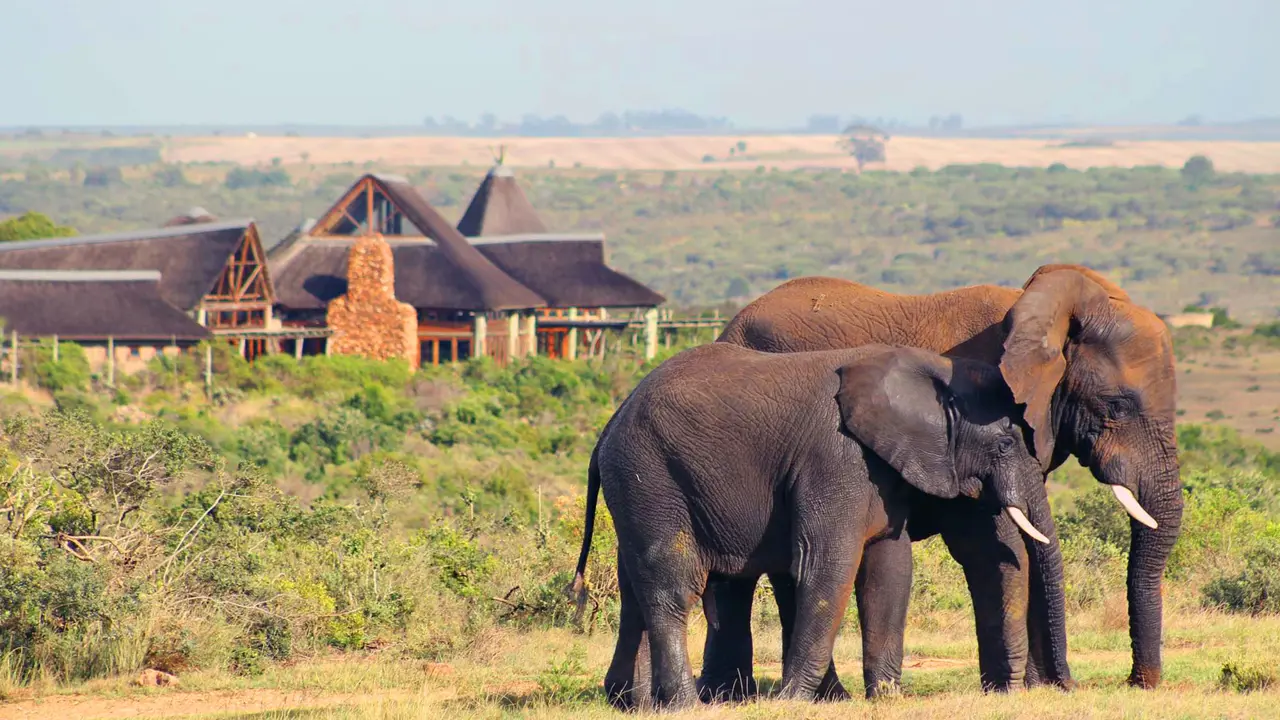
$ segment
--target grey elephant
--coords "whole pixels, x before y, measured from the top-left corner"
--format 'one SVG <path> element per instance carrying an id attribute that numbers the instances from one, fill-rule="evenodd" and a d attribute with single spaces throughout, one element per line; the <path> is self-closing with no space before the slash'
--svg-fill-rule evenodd
<path id="1" fill-rule="evenodd" d="M 1072 457 L 1110 488 L 1131 518 L 1127 583 L 1133 663 L 1129 682 L 1144 689 L 1158 686 L 1161 676 L 1162 574 L 1180 529 L 1183 502 L 1174 428 L 1176 388 L 1172 343 L 1166 324 L 1107 279 L 1085 266 L 1053 264 L 1039 267 L 1021 289 L 983 285 L 926 295 L 898 295 L 837 278 L 811 277 L 791 280 L 752 302 L 730 321 L 717 341 L 775 353 L 815 351 L 884 343 L 916 347 L 996 365 L 1023 410 L 1022 423 L 1045 475 Z M 1050 545 L 1023 542 L 998 515 L 994 521 L 1007 527 L 994 537 L 1010 539 L 992 546 L 986 527 L 992 520 L 982 512 L 959 512 L 924 495 L 912 509 L 911 538 L 918 540 L 939 534 L 965 572 L 974 606 L 982 687 L 1000 690 L 1042 684 L 1074 687 L 1068 663 L 1063 573 L 1060 549 L 1052 532 Z M 755 580 L 729 578 L 711 583 L 706 598 L 717 609 L 708 629 L 701 686 L 710 697 L 736 697 L 754 692 L 750 619 Z M 876 577 L 910 573 L 909 555 L 886 553 L 865 556 L 862 572 Z M 864 596 L 858 588 L 858 607 L 874 621 L 885 614 L 876 596 Z M 1028 647 L 1025 661 L 1008 662 L 1010 646 Z M 770 577 L 776 591 L 789 592 L 786 577 Z M 785 644 L 787 606 L 779 602 Z M 839 685 L 833 666 L 827 681 Z"/>
<path id="2" fill-rule="evenodd" d="M 1015 417 L 1017 407 L 995 368 L 978 362 L 946 358 L 924 350 L 874 345 L 855 349 L 789 354 L 764 353 L 720 342 L 677 353 L 642 380 L 604 428 L 591 456 L 584 539 L 574 584 L 581 592 L 600 490 L 613 516 L 617 533 L 621 618 L 614 656 L 604 682 L 610 704 L 625 709 L 639 705 L 684 706 L 699 699 L 686 648 L 688 614 L 712 578 L 757 578 L 762 574 L 784 574 L 793 581 L 794 595 L 780 693 L 785 698 L 822 699 L 836 635 L 864 554 L 889 544 L 911 552 L 906 528 L 911 497 L 918 492 L 949 500 L 963 493 L 992 497 L 1027 535 L 1048 542 L 1032 522 L 1052 523 L 1039 465 L 1032 456 Z M 881 597 L 896 631 L 883 635 L 864 662 L 892 686 L 900 673 L 903 631 L 910 588 L 910 574 L 872 581 L 864 590 Z M 647 632 L 650 678 L 636 678 L 636 662 Z"/>

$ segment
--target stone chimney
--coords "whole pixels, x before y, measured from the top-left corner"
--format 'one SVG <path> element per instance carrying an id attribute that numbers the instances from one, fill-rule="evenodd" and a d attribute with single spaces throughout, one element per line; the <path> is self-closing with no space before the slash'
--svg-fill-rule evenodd
<path id="1" fill-rule="evenodd" d="M 419 366 L 420 349 L 417 333 L 417 314 L 413 306 L 396 301 L 394 289 L 394 256 L 391 248 L 380 234 L 357 238 L 350 251 L 348 262 L 348 289 L 346 294 L 329 302 L 326 321 L 333 334 L 330 340 L 332 352 L 339 354 L 351 354 L 377 359 L 403 358 L 414 368 Z"/>

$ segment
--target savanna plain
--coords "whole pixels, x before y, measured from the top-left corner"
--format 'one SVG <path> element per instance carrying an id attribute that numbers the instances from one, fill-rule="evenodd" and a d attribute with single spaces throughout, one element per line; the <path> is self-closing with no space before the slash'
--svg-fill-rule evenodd
<path id="1" fill-rule="evenodd" d="M 109 388 L 74 344 L 27 349 L 21 385 L 0 397 L 0 718 L 255 718 L 613 717 L 600 692 L 616 622 L 612 528 L 607 516 L 596 526 L 585 615 L 565 596 L 582 534 L 585 469 L 597 432 L 640 377 L 671 353 L 712 338 L 706 331 L 673 336 L 654 361 L 644 362 L 626 337 L 605 360 L 553 361 L 536 357 L 502 368 L 483 360 L 422 370 L 346 357 L 267 357 L 251 365 L 217 347 L 212 393 L 191 358 L 162 358 Z M 763 700 L 691 710 L 685 717 L 1265 718 L 1280 710 L 1280 176 L 1239 172 L 1209 157 L 1135 168 L 953 164 L 904 172 L 727 168 L 632 170 L 561 166 L 521 169 L 517 177 L 551 228 L 605 231 L 611 264 L 662 291 L 680 313 L 726 313 L 793 276 L 837 275 L 898 292 L 923 292 L 982 282 L 1018 285 L 1041 263 L 1080 262 L 1099 269 L 1157 312 L 1205 309 L 1216 327 L 1178 329 L 1179 443 L 1186 503 L 1182 532 L 1165 576 L 1165 682 L 1153 692 L 1125 687 L 1130 662 L 1124 580 L 1129 520 L 1085 469 L 1065 465 L 1051 477 L 1051 497 L 1065 554 L 1071 666 L 1080 688 L 985 696 L 979 691 L 972 611 L 961 571 L 936 539 L 917 544 L 902 696 L 815 706 Z M 406 175 L 455 220 L 484 169 L 482 165 L 340 162 L 280 155 L 245 165 L 90 139 L 13 137 L 0 143 L 0 239 L 154 226 L 196 204 L 221 217 L 255 216 L 269 244 L 326 207 L 363 171 L 391 171 Z M 766 691 L 780 676 L 780 631 L 767 582 L 760 585 L 755 610 L 756 667 Z M 842 675 L 856 684 L 860 667 L 856 612 L 848 613 L 835 652 Z M 144 668 L 173 674 L 177 684 L 144 688 L 136 682 Z M 705 622 L 694 617 L 690 649 L 697 668 Z"/>

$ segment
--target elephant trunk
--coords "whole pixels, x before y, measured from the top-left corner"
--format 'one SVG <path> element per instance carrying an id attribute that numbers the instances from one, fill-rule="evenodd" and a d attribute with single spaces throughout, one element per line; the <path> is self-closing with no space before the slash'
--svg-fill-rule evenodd
<path id="1" fill-rule="evenodd" d="M 1064 577 L 1062 551 L 1046 493 L 1040 493 L 1028 500 L 1029 520 L 1047 536 L 1048 542 L 1026 542 L 1030 564 L 1030 603 L 1029 613 L 1033 627 L 1029 635 L 1030 653 L 1034 666 L 1028 666 L 1028 684 L 1048 683 L 1066 688 L 1073 686 L 1067 659 L 1067 644 Z"/>
<path id="2" fill-rule="evenodd" d="M 1131 538 L 1127 577 L 1128 604 L 1133 660 L 1130 684 L 1145 688 L 1155 688 L 1161 681 L 1162 606 L 1162 578 L 1167 561 L 1180 530 L 1183 507 L 1182 489 L 1179 477 L 1175 450 L 1162 469 L 1139 484 L 1139 501 L 1156 522 L 1157 527 L 1151 528 L 1135 519 L 1131 520 Z"/>

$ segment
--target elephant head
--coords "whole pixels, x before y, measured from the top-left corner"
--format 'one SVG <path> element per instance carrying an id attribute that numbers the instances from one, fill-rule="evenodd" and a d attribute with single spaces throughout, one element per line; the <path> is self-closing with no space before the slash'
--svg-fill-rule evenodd
<path id="1" fill-rule="evenodd" d="M 1171 337 L 1164 323 L 1150 311 L 1131 302 L 1126 293 L 1096 273 L 1081 266 L 1049 265 L 1040 268 L 1024 286 L 1024 292 L 1005 318 L 1005 340 L 1000 370 L 1017 401 L 1025 404 L 1025 424 L 1032 430 L 1035 452 L 1046 474 L 1073 454 L 1100 482 L 1109 485 L 1132 519 L 1127 584 L 1133 663 L 1130 683 L 1151 688 L 1161 681 L 1161 577 L 1181 525 L 1182 499 L 1175 435 L 1175 377 Z"/>
<path id="2" fill-rule="evenodd" d="M 1040 465 L 1030 452 L 1017 420 L 1018 408 L 996 368 L 976 361 L 946 358 L 927 351 L 910 348 L 898 348 L 853 362 L 840 369 L 840 387 L 837 398 L 846 430 L 902 475 L 905 481 L 921 491 L 943 498 L 955 498 L 966 486 L 977 485 L 987 488 L 1019 527 L 1032 538 L 1047 545 L 1051 541 L 1027 520 L 1028 511 L 1042 522 L 1052 522 Z"/>

